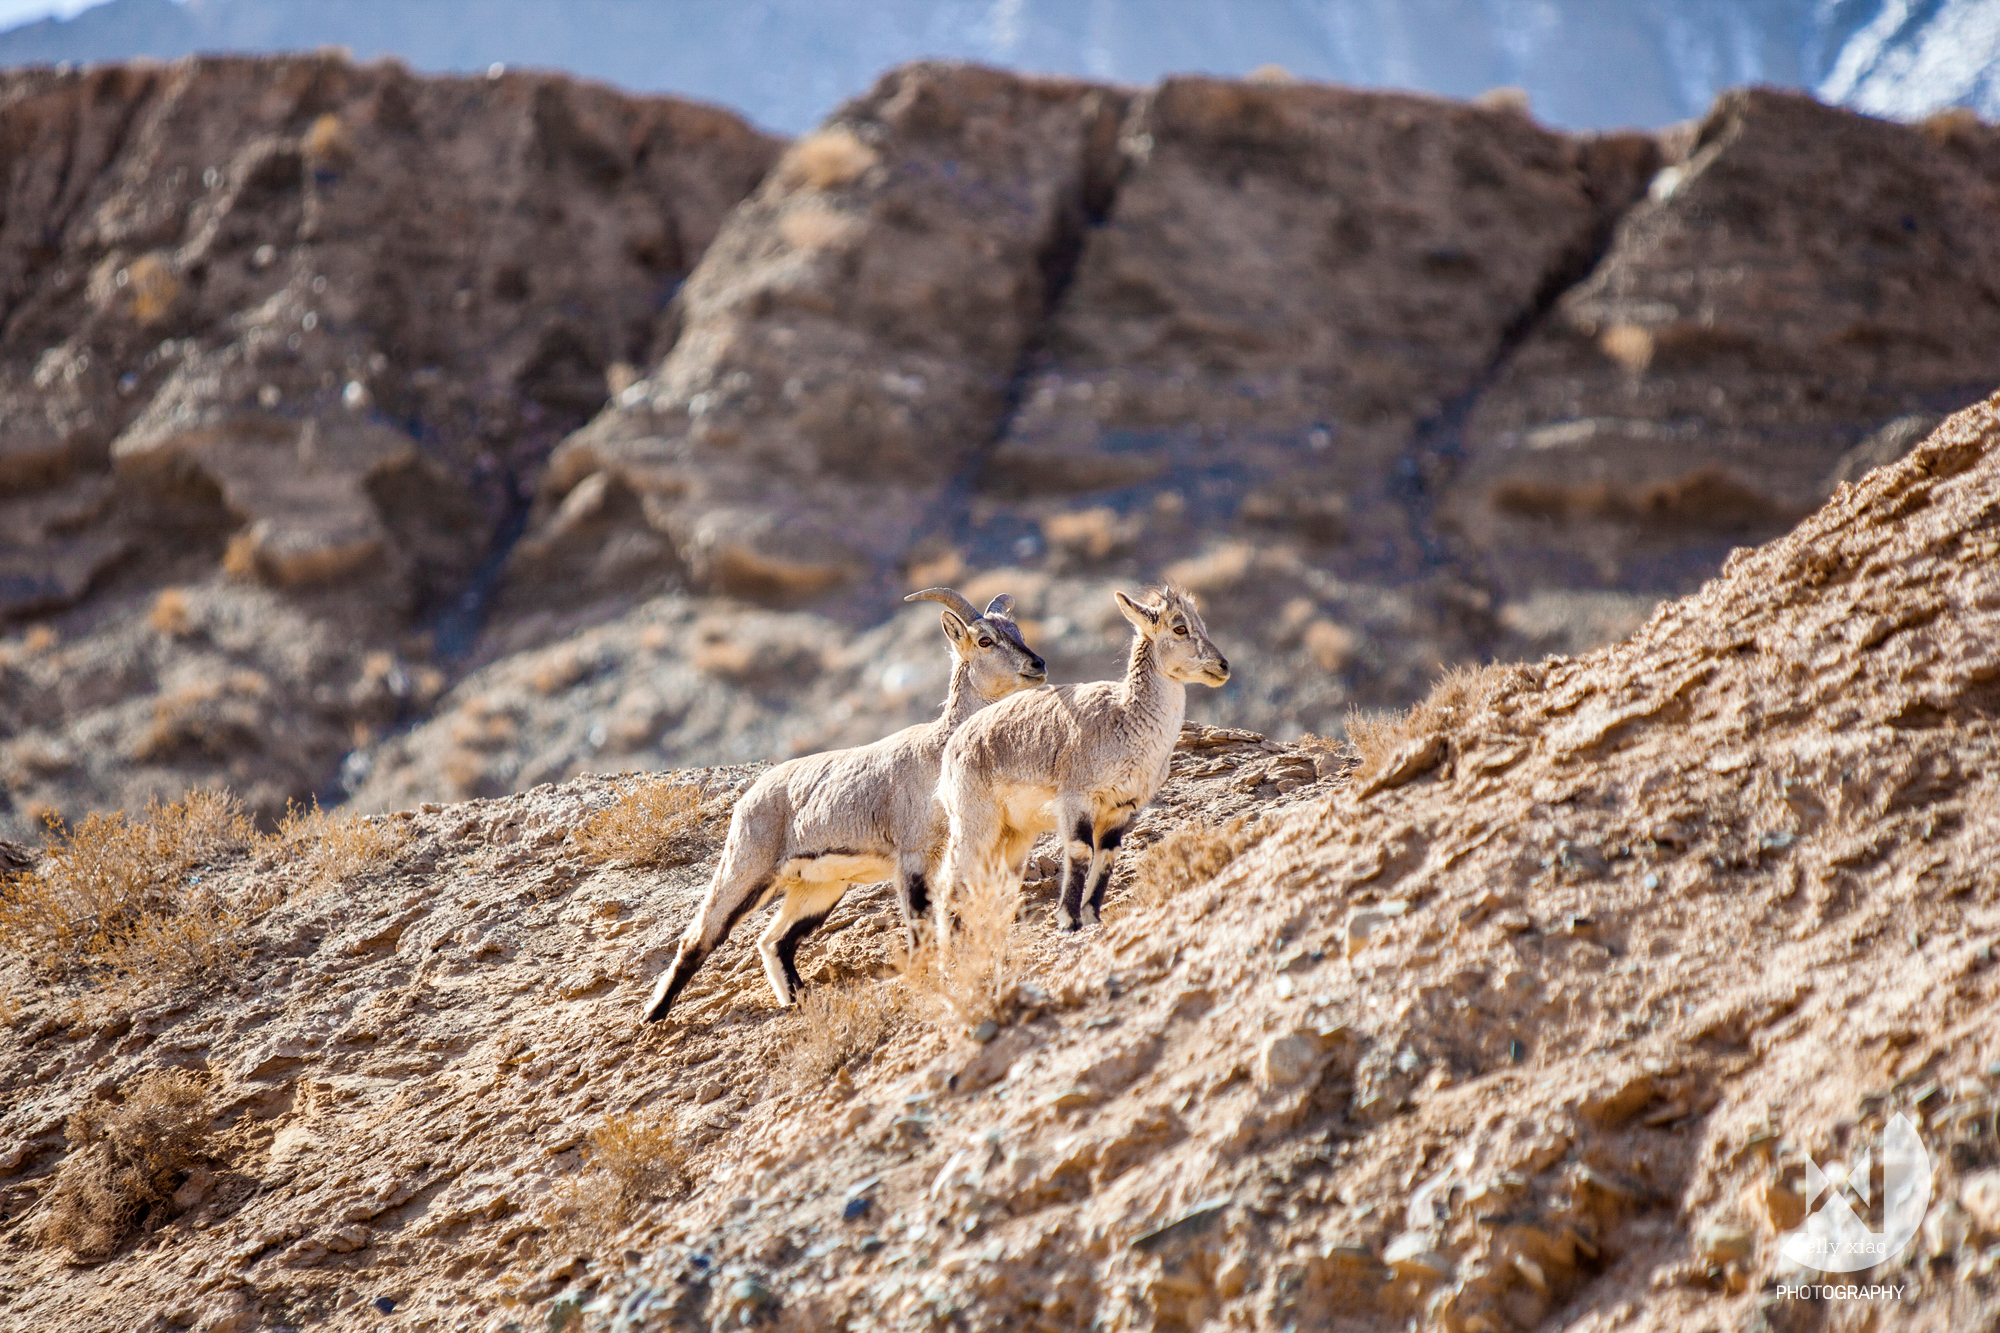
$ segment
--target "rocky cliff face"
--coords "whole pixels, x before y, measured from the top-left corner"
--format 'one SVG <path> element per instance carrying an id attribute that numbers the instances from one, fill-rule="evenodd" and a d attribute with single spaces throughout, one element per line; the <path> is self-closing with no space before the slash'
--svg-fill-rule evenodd
<path id="1" fill-rule="evenodd" d="M 822 1009 L 774 1012 L 745 921 L 660 1028 L 633 1020 L 711 866 L 722 812 L 753 770 L 687 773 L 696 819 L 663 869 L 610 866 L 589 855 L 598 815 L 645 780 L 605 777 L 345 827 L 376 850 L 360 862 L 319 861 L 313 844 L 216 851 L 197 870 L 221 902 L 278 902 L 232 936 L 241 964 L 176 988 L 149 974 L 51 984 L 9 955 L 0 1046 L 0 1306 L 21 1326 L 239 1330 L 394 1320 L 413 1329 L 1192 1329 L 1828 1328 L 1957 1329 L 1991 1322 L 2000 1249 L 1999 883 L 1990 852 L 2000 825 L 2000 398 L 1956 415 L 1904 460 L 1874 472 L 1610 649 L 1456 679 L 1349 762 L 1196 724 L 1123 866 L 1103 928 L 1058 938 L 1038 881 L 976 1025 L 893 965 L 894 914 L 880 890 L 851 897 L 801 956 Z M 1898 1115 L 1924 1144 L 1925 1219 L 1872 1269 L 1823 1279 L 1897 1291 L 1859 1307 L 1782 1252 L 1823 1199 L 1813 1171 L 1874 1155 Z M 156 1177 L 108 1174 L 151 1143 Z"/>
<path id="2" fill-rule="evenodd" d="M 1978 396 L 2000 367 L 1983 337 L 1945 340 L 1918 312 L 1983 329 L 2000 307 L 1952 256 L 1984 253 L 1991 131 L 1963 118 L 1904 128 L 1764 91 L 1725 98 L 1701 125 L 1655 137 L 1548 133 L 1503 103 L 1491 107 L 1288 84 L 1181 79 L 1133 96 L 924 65 L 902 71 L 796 148 L 689 286 L 689 332 L 656 374 L 559 451 L 509 574 L 524 614 L 503 620 L 489 644 L 549 645 L 592 622 L 602 666 L 565 699 L 508 694 L 504 669 L 478 676 L 443 705 L 449 717 L 375 752 L 363 800 L 382 809 L 423 791 L 490 791 L 490 774 L 545 774 L 716 756 L 700 725 L 656 703 L 681 689 L 670 679 L 704 650 L 679 636 L 637 653 L 646 618 L 627 615 L 626 589 L 680 582 L 873 625 L 903 586 L 970 577 L 1019 601 L 1059 674 L 1116 672 L 1122 625 L 1107 610 L 1109 585 L 1172 576 L 1206 597 L 1239 678 L 1216 703 L 1219 721 L 1291 735 L 1338 732 L 1354 706 L 1416 698 L 1445 662 L 1571 652 L 1626 634 L 1662 596 L 1686 592 L 1739 544 L 1775 536 L 1816 505 L 1836 480 L 1896 458 L 1947 410 Z M 836 622 L 798 621 L 795 746 L 857 742 L 918 715 L 884 680 L 907 680 L 904 653 L 868 660 Z M 477 712 L 504 704 L 521 736 L 469 753 Z M 592 719 L 643 715 L 654 720 L 590 745 Z M 487 787 L 452 786 L 445 771 L 487 773 Z M 1059 150 L 1021 166 L 1024 139 Z"/>
<path id="3" fill-rule="evenodd" d="M 515 517 L 550 448 L 603 405 L 607 371 L 648 361 L 673 340 L 667 303 L 732 206 L 761 178 L 779 146 L 723 112 L 536 77 L 421 81 L 391 63 L 360 67 L 332 57 L 9 73 L 0 92 L 7 207 L 0 234 L 0 614 L 38 627 L 9 646 L 0 693 L 9 827 L 23 828 L 37 809 L 126 804 L 221 780 L 265 810 L 324 786 L 358 740 L 432 698 L 443 682 L 433 659 L 463 648 L 478 624 L 479 569 Z"/>
<path id="4" fill-rule="evenodd" d="M 1961 275 L 1985 270 L 1998 238 L 1984 222 L 2000 197 L 2000 134 L 1968 117 L 1909 127 L 1841 114 L 1799 96 L 1759 90 L 1728 94 L 1696 130 L 1686 157 L 1658 175 L 1588 279 L 1566 292 L 1476 403 L 1466 430 L 1467 463 L 1447 503 L 1463 541 L 1481 552 L 1489 581 L 1518 597 L 1561 586 L 1662 587 L 1712 567 L 1731 544 L 1775 536 L 1817 506 L 1839 480 L 1852 480 L 1920 439 L 1939 414 L 1984 391 L 1996 369 L 1986 349 L 2000 330 L 2000 302 L 1985 283 Z"/>
<path id="5" fill-rule="evenodd" d="M 1965 117 L 1894 127 L 1770 91 L 1729 96 L 1702 124 L 1656 136 L 1554 134 L 1503 98 L 1476 105 L 1297 84 L 1182 78 L 1142 91 L 933 63 L 904 67 L 788 148 L 716 112 L 523 76 L 436 82 L 332 58 L 16 75 L 14 259 L 4 476 L 11 606 L 0 747 L 6 826 L 227 782 L 266 814 L 314 791 L 379 809 L 600 771 L 746 759 L 870 739 L 931 712 L 944 672 L 924 615 L 890 619 L 905 588 L 943 581 L 1013 595 L 1060 679 L 1114 673 L 1124 636 L 1106 593 L 1168 576 L 1200 592 L 1240 668 L 1214 718 L 1276 735 L 1340 734 L 1349 708 L 1407 704 L 1449 663 L 1578 651 L 1630 632 L 1659 600 L 1694 588 L 1736 544 L 1769 538 L 2000 378 L 1999 303 L 1962 262 L 1992 249 L 1993 131 Z"/>

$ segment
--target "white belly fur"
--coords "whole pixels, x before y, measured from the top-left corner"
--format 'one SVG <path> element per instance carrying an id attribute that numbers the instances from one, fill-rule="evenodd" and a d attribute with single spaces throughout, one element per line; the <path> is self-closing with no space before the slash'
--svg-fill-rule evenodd
<path id="1" fill-rule="evenodd" d="M 1054 814 L 1050 795 L 1045 788 L 1025 786 L 1011 786 L 1000 792 L 1000 800 L 1008 826 L 1024 831 L 1045 831 L 1053 827 Z"/>
<path id="2" fill-rule="evenodd" d="M 794 878 L 808 882 L 872 883 L 891 879 L 894 873 L 894 863 L 887 857 L 864 854 L 830 854 L 811 858 L 794 858 L 786 863 L 779 878 Z"/>

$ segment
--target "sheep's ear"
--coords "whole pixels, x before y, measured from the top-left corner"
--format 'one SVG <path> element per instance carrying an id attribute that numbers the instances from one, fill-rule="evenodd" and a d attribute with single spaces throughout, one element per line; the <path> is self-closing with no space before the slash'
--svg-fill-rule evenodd
<path id="1" fill-rule="evenodd" d="M 963 655 L 969 655 L 971 647 L 971 640 L 967 624 L 949 609 L 941 612 L 941 626 L 944 632 L 955 648 Z"/>
<path id="2" fill-rule="evenodd" d="M 1160 612 L 1155 609 L 1134 601 L 1121 591 L 1114 591 L 1114 596 L 1121 611 L 1127 620 L 1142 633 L 1150 635 L 1158 629 Z"/>

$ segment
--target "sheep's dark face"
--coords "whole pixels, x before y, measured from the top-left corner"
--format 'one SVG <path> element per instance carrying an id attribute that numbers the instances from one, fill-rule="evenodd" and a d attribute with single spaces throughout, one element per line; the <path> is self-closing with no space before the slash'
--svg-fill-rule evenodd
<path id="1" fill-rule="evenodd" d="M 971 667 L 973 689 L 988 701 L 1045 683 L 1048 673 L 1043 659 L 1028 648 L 1018 626 L 1011 618 L 1012 599 L 1004 595 L 994 598 L 984 613 L 967 624 L 949 611 L 944 613 L 944 627 L 960 657 Z"/>
<path id="2" fill-rule="evenodd" d="M 1138 603 L 1120 593 L 1116 595 L 1121 610 L 1137 631 L 1152 642 L 1154 661 L 1161 674 L 1182 683 L 1222 686 L 1230 677 L 1230 665 L 1210 639 L 1204 623 L 1189 593 L 1169 585 L 1145 603 Z"/>

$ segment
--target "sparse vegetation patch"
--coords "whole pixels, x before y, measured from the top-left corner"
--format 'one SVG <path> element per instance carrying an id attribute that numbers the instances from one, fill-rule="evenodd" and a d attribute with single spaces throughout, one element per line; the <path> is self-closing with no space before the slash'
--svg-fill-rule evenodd
<path id="1" fill-rule="evenodd" d="M 879 1048 L 910 1014 L 910 987 L 898 981 L 867 981 L 845 986 L 816 988 L 806 992 L 796 1008 L 795 1040 L 786 1055 L 786 1072 L 791 1082 L 802 1090 L 814 1090 L 850 1062 Z"/>
<path id="2" fill-rule="evenodd" d="M 544 1222 L 560 1247 L 593 1252 L 632 1223 L 646 1204 L 677 1198 L 692 1185 L 688 1157 L 668 1119 L 635 1113 L 610 1118 L 588 1134 L 584 1172 L 553 1187 Z"/>
<path id="3" fill-rule="evenodd" d="M 92 1102 L 70 1117 L 64 1130 L 70 1148 L 38 1215 L 29 1224 L 30 1235 L 41 1245 L 65 1248 L 82 1260 L 107 1257 L 134 1227 L 168 1202 L 208 1143 L 210 1117 L 206 1092 L 199 1077 L 179 1069 L 144 1074 L 125 1087 L 118 1103 Z"/>
<path id="4" fill-rule="evenodd" d="M 98 968 L 140 980 L 186 981 L 226 963 L 228 935 L 269 903 L 227 894 L 197 871 L 241 852 L 251 842 L 252 828 L 233 796 L 197 790 L 173 805 L 150 804 L 143 819 L 131 821 L 122 813 L 92 813 L 73 829 L 52 816 L 48 821 L 48 844 L 38 868 L 0 880 L 0 946 L 20 955 L 45 976 L 63 977 Z"/>
<path id="5" fill-rule="evenodd" d="M 1520 669 L 1513 665 L 1491 664 L 1484 666 L 1459 666 L 1447 671 L 1423 700 L 1404 711 L 1372 714 L 1351 710 L 1346 725 L 1348 743 L 1358 761 L 1358 771 L 1364 776 L 1393 755 L 1405 742 L 1427 735 L 1448 734 L 1460 727 L 1474 712 L 1500 694 L 1519 676 Z"/>
<path id="6" fill-rule="evenodd" d="M 330 814 L 321 810 L 315 797 L 308 805 L 289 804 L 275 834 L 259 840 L 260 861 L 267 865 L 291 865 L 301 874 L 304 893 L 340 885 L 368 869 L 387 863 L 403 842 L 402 830 L 390 821 L 369 819 L 354 813 Z"/>
<path id="7" fill-rule="evenodd" d="M 591 817 L 576 832 L 577 841 L 585 854 L 596 860 L 636 867 L 674 867 L 697 859 L 707 851 L 700 788 L 685 782 L 662 781 L 645 784 Z"/>
<path id="8" fill-rule="evenodd" d="M 907 961 L 905 975 L 919 992 L 935 1000 L 969 1030 L 984 1021 L 1002 1019 L 1012 1004 L 1016 986 L 1022 979 L 1023 958 L 1015 936 L 1020 899 L 1018 886 L 1003 884 L 968 888 L 953 897 L 955 924 L 950 939 L 936 945 L 928 945 Z"/>
<path id="9" fill-rule="evenodd" d="M 1174 828 L 1158 841 L 1145 848 L 1135 863 L 1129 894 L 1118 903 L 1122 912 L 1136 909 L 1147 910 L 1162 906 L 1181 894 L 1221 873 L 1228 865 L 1262 839 L 1267 830 L 1259 823 L 1240 817 L 1222 825 L 1199 823 Z"/>

